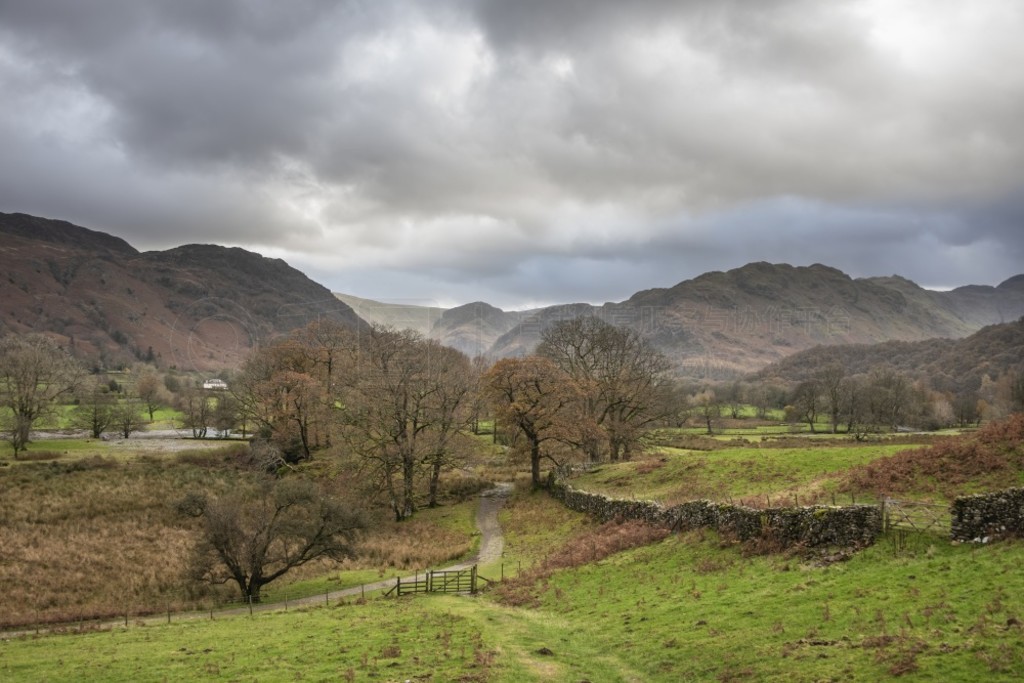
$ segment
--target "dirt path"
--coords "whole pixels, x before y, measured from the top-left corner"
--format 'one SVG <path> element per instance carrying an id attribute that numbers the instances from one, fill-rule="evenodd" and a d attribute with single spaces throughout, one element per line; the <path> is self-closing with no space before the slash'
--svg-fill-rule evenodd
<path id="1" fill-rule="evenodd" d="M 499 560 L 503 551 L 504 541 L 497 515 L 514 488 L 512 484 L 503 482 L 480 494 L 476 522 L 481 534 L 479 549 L 476 555 L 464 561 L 441 569 L 455 571 L 469 568 L 476 564 L 487 564 Z M 200 612 L 172 613 L 172 619 L 177 621 L 222 616 L 244 615 L 250 612 L 279 610 L 293 607 L 326 604 L 392 587 L 396 582 L 395 577 L 384 580 L 318 595 L 275 602 L 269 602 L 234 608 Z M 0 633 L 0 640 L 37 633 L 35 629 Z M 133 619 L 135 623 L 142 622 L 148 624 L 165 623 L 168 617 L 153 616 Z M 41 629 L 38 633 L 69 630 L 69 625 L 57 626 Z M 101 628 L 112 627 L 124 624 L 123 619 L 96 624 Z M 402 578 L 403 581 L 413 579 L 412 575 Z"/>
<path id="2" fill-rule="evenodd" d="M 476 555 L 460 563 L 441 568 L 440 571 L 455 571 L 490 563 L 500 559 L 504 548 L 504 540 L 498 520 L 498 514 L 513 489 L 512 483 L 500 482 L 493 488 L 481 493 L 476 520 L 477 526 L 481 533 L 481 539 Z M 364 593 L 389 588 L 395 585 L 397 579 L 392 578 L 360 586 L 332 592 L 325 596 L 317 596 L 289 601 L 287 605 L 305 605 L 320 604 L 333 600 L 360 595 Z M 279 609 L 285 607 L 285 602 L 261 604 L 258 609 Z M 240 609 L 221 612 L 217 614 L 233 614 L 247 613 L 249 608 L 245 607 Z M 413 576 L 402 577 L 403 582 L 413 578 Z"/>

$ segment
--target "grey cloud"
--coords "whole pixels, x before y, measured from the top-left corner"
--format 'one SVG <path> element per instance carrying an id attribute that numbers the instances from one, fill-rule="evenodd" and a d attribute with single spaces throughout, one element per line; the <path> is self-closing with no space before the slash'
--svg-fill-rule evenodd
<path id="1" fill-rule="evenodd" d="M 117 232 L 140 245 L 164 246 L 183 241 L 219 241 L 266 249 L 306 264 L 342 287 L 402 282 L 422 293 L 432 281 L 447 296 L 467 283 L 481 283 L 498 301 L 625 298 L 631 291 L 754 260 L 822 261 L 861 275 L 898 265 L 908 276 L 986 278 L 1010 274 L 1022 260 L 1020 182 L 1024 150 L 1017 128 L 1024 112 L 1024 78 L 1012 66 L 1024 59 L 1024 8 L 1009 0 L 986 0 L 956 8 L 903 0 L 877 6 L 907 9 L 911 31 L 954 24 L 940 51 L 903 54 L 878 43 L 876 21 L 857 0 L 825 3 L 812 0 L 730 1 L 450 0 L 421 4 L 401 0 L 332 2 L 160 0 L 0 2 L 0 84 L 10 105 L 0 113 L 0 210 L 35 212 Z"/>

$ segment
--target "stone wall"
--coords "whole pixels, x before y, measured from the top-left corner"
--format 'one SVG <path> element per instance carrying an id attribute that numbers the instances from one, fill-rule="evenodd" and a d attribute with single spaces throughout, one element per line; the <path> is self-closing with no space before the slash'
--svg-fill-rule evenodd
<path id="1" fill-rule="evenodd" d="M 1024 536 L 1024 489 L 1014 488 L 999 492 L 958 497 L 950 508 L 951 520 L 951 538 L 956 541 L 985 541 L 992 536 L 1005 535 Z"/>
<path id="2" fill-rule="evenodd" d="M 708 528 L 746 540 L 758 537 L 769 537 L 785 546 L 796 545 L 815 546 L 828 545 L 849 546 L 871 544 L 882 531 L 882 515 L 878 506 L 858 505 L 843 507 L 814 506 L 810 507 L 756 509 L 736 505 L 697 500 L 666 508 L 657 502 L 616 499 L 575 489 L 563 481 L 555 481 L 550 484 L 551 494 L 571 509 L 588 514 L 601 521 L 620 519 L 638 520 L 677 530 Z"/>

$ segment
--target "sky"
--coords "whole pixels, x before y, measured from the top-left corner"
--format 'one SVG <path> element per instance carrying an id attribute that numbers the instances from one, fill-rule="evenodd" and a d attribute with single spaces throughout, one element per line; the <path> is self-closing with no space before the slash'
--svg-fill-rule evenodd
<path id="1" fill-rule="evenodd" d="M 91 0 L 0 0 L 0 210 L 61 219 L 123 237 L 139 249 L 160 249 L 196 242 L 237 246 L 284 259 L 330 289 L 372 299 L 448 306 L 482 299 L 507 309 L 552 303 L 620 301 L 641 290 L 756 261 L 833 265 L 855 277 L 898 274 L 931 288 L 997 283 L 1024 270 L 1024 4 L 1018 0 L 473 0 Z"/>

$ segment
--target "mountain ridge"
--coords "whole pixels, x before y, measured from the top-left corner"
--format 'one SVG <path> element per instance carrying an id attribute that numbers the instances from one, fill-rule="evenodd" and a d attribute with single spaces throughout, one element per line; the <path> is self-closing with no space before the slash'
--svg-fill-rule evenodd
<path id="1" fill-rule="evenodd" d="M 804 266 L 755 262 L 726 271 L 710 271 L 671 286 L 641 290 L 621 302 L 560 304 L 527 311 L 505 311 L 480 300 L 449 309 L 382 303 L 329 291 L 286 263 L 235 247 L 189 244 L 162 251 L 138 252 L 124 240 L 62 221 L 0 212 L 0 256 L 7 265 L 8 279 L 0 282 L 0 332 L 46 331 L 78 346 L 82 355 L 154 356 L 166 364 L 190 364 L 203 369 L 235 364 L 253 347 L 316 318 L 328 317 L 351 325 L 364 324 L 349 300 L 371 321 L 411 328 L 469 354 L 495 358 L 532 353 L 544 330 L 561 320 L 594 314 L 616 325 L 636 329 L 667 355 L 679 376 L 708 379 L 730 379 L 743 376 L 793 353 L 816 346 L 965 337 L 985 326 L 1024 316 L 1024 274 L 1008 278 L 997 286 L 965 285 L 946 292 L 927 290 L 899 275 L 856 279 L 824 263 Z"/>

